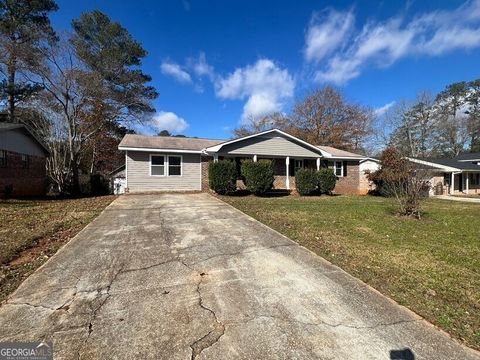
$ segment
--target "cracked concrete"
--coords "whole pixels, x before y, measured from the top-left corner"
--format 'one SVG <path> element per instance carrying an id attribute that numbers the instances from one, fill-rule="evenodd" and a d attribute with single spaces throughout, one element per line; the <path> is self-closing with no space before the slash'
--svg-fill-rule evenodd
<path id="1" fill-rule="evenodd" d="M 463 346 L 420 318 L 326 261 L 281 235 L 207 194 L 166 194 L 162 195 L 130 195 L 119 198 L 44 265 L 27 279 L 0 309 L 0 341 L 19 340 L 51 340 L 54 344 L 55 359 L 130 359 L 134 358 L 149 359 L 283 359 L 290 358 L 313 359 L 389 359 L 391 351 L 411 350 L 417 359 L 480 359 L 479 353 Z"/>

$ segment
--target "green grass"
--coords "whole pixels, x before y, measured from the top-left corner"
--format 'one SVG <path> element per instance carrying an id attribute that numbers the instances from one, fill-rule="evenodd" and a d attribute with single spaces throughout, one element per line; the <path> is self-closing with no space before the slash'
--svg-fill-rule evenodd
<path id="1" fill-rule="evenodd" d="M 333 197 L 287 197 L 265 198 L 247 196 L 243 197 L 220 197 L 225 201 L 289 237 L 374 287 L 476 349 L 480 349 L 480 204 L 464 203 L 431 199 L 424 204 L 424 219 L 416 220 L 396 216 L 392 200 L 379 197 L 349 197 L 345 196 Z"/>
<path id="2" fill-rule="evenodd" d="M 64 244 L 97 216 L 116 196 L 102 196 L 73 199 L 15 200 L 0 201 L 0 301 L 4 300 L 10 293 L 16 289 L 25 278 L 42 264 Z"/>

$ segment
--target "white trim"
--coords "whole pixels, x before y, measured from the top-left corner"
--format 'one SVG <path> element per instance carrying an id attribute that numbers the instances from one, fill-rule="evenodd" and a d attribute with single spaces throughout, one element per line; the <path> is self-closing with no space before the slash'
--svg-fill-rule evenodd
<path id="1" fill-rule="evenodd" d="M 126 178 L 125 183 L 125 189 L 128 189 L 128 151 L 126 151 L 125 154 L 125 180 Z"/>
<path id="2" fill-rule="evenodd" d="M 153 153 L 149 154 L 149 176 L 156 177 L 182 177 L 183 175 L 183 155 L 179 155 L 175 154 L 176 155 L 168 154 L 162 154 Z M 152 156 L 156 156 L 161 157 L 163 156 L 164 160 L 164 165 L 163 163 L 164 170 L 164 174 L 162 175 L 153 175 L 151 171 L 152 170 L 152 166 L 156 166 L 159 167 L 163 165 L 152 165 Z M 180 157 L 180 175 L 170 175 L 169 172 L 169 157 Z"/>
<path id="3" fill-rule="evenodd" d="M 449 172 L 454 172 L 459 171 L 461 172 L 462 170 L 460 169 L 444 165 L 439 164 L 432 162 L 427 161 L 414 158 L 407 157 L 408 160 L 412 162 L 420 164 L 425 165 Z"/>
<path id="4" fill-rule="evenodd" d="M 290 157 L 288 155 L 285 159 L 286 163 L 286 186 L 287 190 L 290 190 L 289 172 Z"/>
<path id="5" fill-rule="evenodd" d="M 276 132 L 300 143 L 309 148 L 313 149 L 318 152 L 324 157 L 328 157 L 329 159 L 333 155 L 315 146 L 296 137 L 278 129 L 269 130 L 250 135 L 221 143 L 217 145 L 205 148 L 205 151 L 210 152 L 219 152 L 222 147 L 230 144 L 251 138 L 267 134 L 272 132 Z"/>
<path id="6" fill-rule="evenodd" d="M 333 167 L 334 172 L 335 176 L 340 177 L 344 177 L 344 161 L 333 161 L 334 164 Z M 338 176 L 336 171 L 337 169 L 336 165 L 340 162 L 341 164 L 341 174 L 339 175 Z"/>
<path id="7" fill-rule="evenodd" d="M 320 169 L 320 160 L 321 162 L 320 158 L 317 158 L 316 161 L 316 168 L 318 172 Z"/>
<path id="8" fill-rule="evenodd" d="M 253 162 L 257 162 L 257 155 L 254 155 L 253 158 Z"/>
<path id="9" fill-rule="evenodd" d="M 155 152 L 164 153 L 187 153 L 200 154 L 203 152 L 200 150 L 192 150 L 172 149 L 167 149 L 147 148 L 126 147 L 121 146 L 123 147 L 118 147 L 119 150 L 128 151 L 128 150 L 133 151 L 139 151 L 155 153 Z"/>
<path id="10" fill-rule="evenodd" d="M 372 161 L 378 163 L 380 163 L 380 160 L 375 158 L 368 157 L 366 158 L 362 158 L 364 159 L 360 160 L 360 163 L 362 163 L 366 161 Z"/>

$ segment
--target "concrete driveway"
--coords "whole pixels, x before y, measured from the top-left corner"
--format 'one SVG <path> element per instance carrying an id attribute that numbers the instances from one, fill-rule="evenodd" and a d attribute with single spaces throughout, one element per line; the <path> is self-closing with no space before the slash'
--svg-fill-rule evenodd
<path id="1" fill-rule="evenodd" d="M 468 359 L 480 359 L 478 353 L 461 345 L 420 318 L 324 260 L 267 227 L 207 194 L 174 194 L 170 195 L 133 195 L 120 197 L 95 220 L 36 272 L 30 276 L 0 309 L 0 340 L 53 340 L 55 359 L 317 359 L 414 359 Z"/>

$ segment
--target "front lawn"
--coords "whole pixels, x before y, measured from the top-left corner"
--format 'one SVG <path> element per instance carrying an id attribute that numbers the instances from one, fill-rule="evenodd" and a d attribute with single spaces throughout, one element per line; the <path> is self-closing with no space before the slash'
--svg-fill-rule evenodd
<path id="1" fill-rule="evenodd" d="M 106 206 L 112 202 L 115 196 L 102 196 L 75 199 L 15 200 L 0 201 L 0 302 L 6 298 L 26 277 L 42 264 L 64 244 L 97 216 Z"/>
<path id="2" fill-rule="evenodd" d="M 225 197 L 221 199 L 280 232 L 359 278 L 393 299 L 416 312 L 474 348 L 480 349 L 480 204 L 462 203 L 432 199 L 427 201 L 424 207 L 425 213 L 421 221 L 396 216 L 391 200 L 379 197 L 351 197 L 343 196 L 259 198 L 251 196 Z"/>

